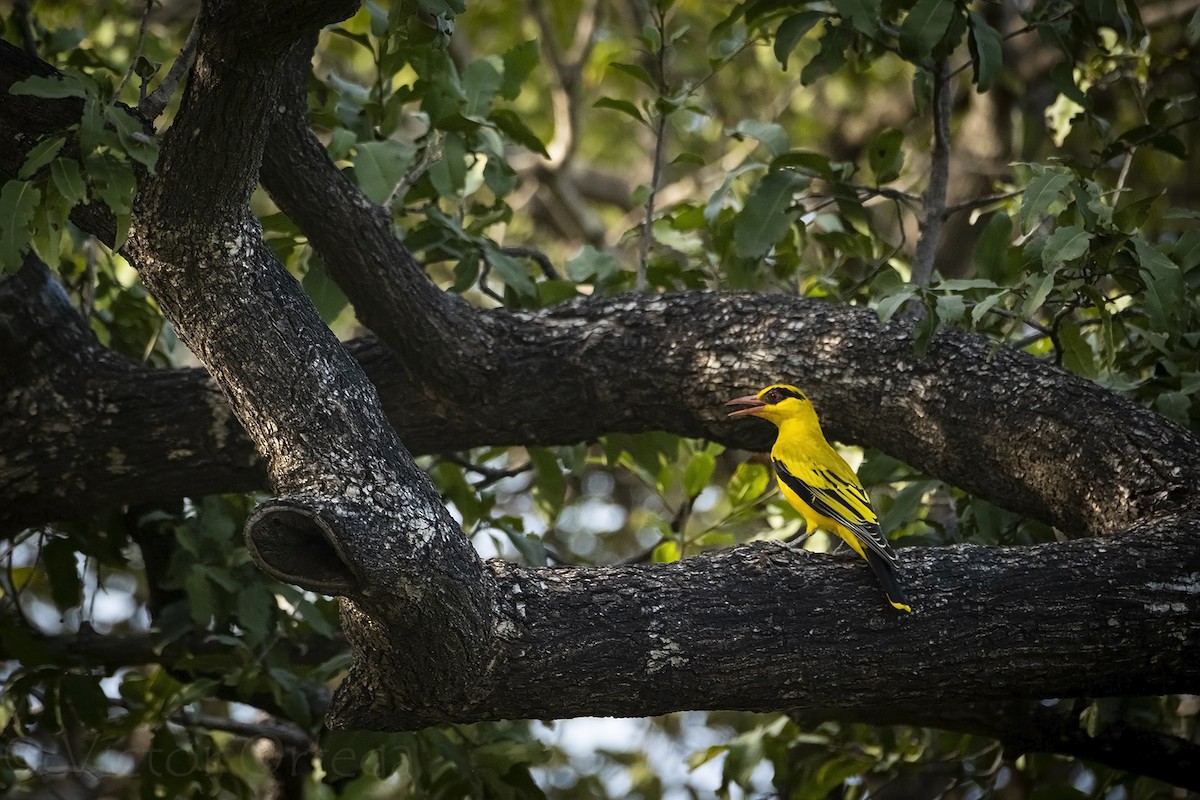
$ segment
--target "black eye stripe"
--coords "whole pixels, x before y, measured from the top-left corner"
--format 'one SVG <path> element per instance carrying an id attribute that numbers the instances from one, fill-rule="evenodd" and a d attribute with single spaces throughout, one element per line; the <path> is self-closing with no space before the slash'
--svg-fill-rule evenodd
<path id="1" fill-rule="evenodd" d="M 789 397 L 800 400 L 805 400 L 804 395 L 794 390 L 781 386 L 771 388 L 763 397 L 765 401 L 772 404 L 776 404 Z"/>

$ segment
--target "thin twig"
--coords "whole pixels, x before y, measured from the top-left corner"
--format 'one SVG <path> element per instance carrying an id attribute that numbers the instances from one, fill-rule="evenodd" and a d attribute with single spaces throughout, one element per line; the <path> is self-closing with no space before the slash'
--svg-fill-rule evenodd
<path id="1" fill-rule="evenodd" d="M 531 461 L 519 466 L 505 469 L 494 468 L 473 462 L 453 454 L 444 454 L 439 457 L 441 461 L 455 465 L 480 475 L 485 479 L 478 484 L 473 485 L 475 489 L 485 488 L 490 485 L 501 480 L 519 475 L 529 471 L 534 467 Z"/>
<path id="2" fill-rule="evenodd" d="M 500 248 L 500 253 L 519 258 L 527 258 L 537 263 L 546 278 L 552 280 L 557 280 L 562 277 L 546 254 L 535 248 L 524 246 L 509 246 Z"/>
<path id="3" fill-rule="evenodd" d="M 210 730 L 224 731 L 249 739 L 265 739 L 303 750 L 307 750 L 314 746 L 314 740 L 299 726 L 280 720 L 266 720 L 258 722 L 243 722 L 215 715 L 198 713 L 179 713 L 174 716 L 174 721 L 187 726 L 196 726 Z"/>
<path id="4" fill-rule="evenodd" d="M 944 219 L 956 213 L 963 211 L 972 210 L 990 205 L 1020 196 L 1024 190 L 1017 190 L 1000 194 L 981 197 L 948 206 L 944 209 L 943 214 Z"/>
<path id="5" fill-rule="evenodd" d="M 29 0 L 14 0 L 12 14 L 20 33 L 22 45 L 26 53 L 33 56 L 37 56 L 37 40 L 32 26 L 31 7 Z"/>
<path id="6" fill-rule="evenodd" d="M 1038 20 L 1029 23 L 1023 27 L 1002 36 L 1000 41 L 1003 43 L 1025 34 L 1035 31 L 1038 26 L 1051 24 L 1068 16 L 1074 11 L 1074 6 L 1068 6 L 1065 10 L 1054 16 L 1043 20 Z M 973 60 L 969 59 L 948 73 L 948 78 L 952 79 L 964 71 L 973 64 Z"/>
<path id="7" fill-rule="evenodd" d="M 659 90 L 658 106 L 654 132 L 655 142 L 651 179 L 645 205 L 645 219 L 639 246 L 639 259 L 635 287 L 635 291 L 645 291 L 647 278 L 649 247 L 653 232 L 656 194 L 661 179 L 667 111 L 663 102 L 666 91 L 666 37 L 665 12 L 659 12 L 658 19 L 659 45 L 656 55 L 658 63 L 658 73 L 657 77 Z"/>
<path id="8" fill-rule="evenodd" d="M 477 283 L 480 291 L 502 305 L 504 304 L 504 298 L 490 287 L 487 280 L 491 270 L 491 264 L 487 257 L 486 252 L 481 252 L 481 268 Z"/>
<path id="9" fill-rule="evenodd" d="M 923 211 L 919 225 L 920 231 L 912 268 L 912 283 L 922 287 L 929 287 L 931 280 L 945 214 L 950 158 L 950 140 L 949 121 L 952 105 L 952 94 L 947 62 L 944 58 L 934 66 L 933 141 L 930 156 L 930 177 L 925 191 L 922 196 Z"/>
<path id="10" fill-rule="evenodd" d="M 393 188 L 383 206 L 390 216 L 393 212 L 396 199 L 406 196 L 408 190 L 440 156 L 442 150 L 440 135 L 435 131 L 430 131 L 430 138 L 417 161 L 401 178 Z"/>
<path id="11" fill-rule="evenodd" d="M 143 117 L 152 120 L 162 114 L 183 77 L 191 65 L 197 47 L 199 26 L 194 24 L 191 31 L 168 73 L 155 90 L 139 103 L 138 109 Z"/>
<path id="12" fill-rule="evenodd" d="M 135 72 L 142 53 L 150 15 L 155 0 L 145 0 L 145 6 L 139 28 L 135 50 L 131 59 L 129 66 L 115 90 L 110 101 L 110 105 L 117 103 L 124 87 Z"/>

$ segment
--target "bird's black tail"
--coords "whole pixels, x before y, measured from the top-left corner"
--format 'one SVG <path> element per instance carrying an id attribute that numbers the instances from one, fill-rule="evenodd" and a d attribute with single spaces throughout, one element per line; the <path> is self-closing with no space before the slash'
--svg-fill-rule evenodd
<path id="1" fill-rule="evenodd" d="M 905 591 L 900 583 L 898 572 L 894 564 L 874 551 L 867 549 L 865 553 L 866 559 L 871 566 L 880 584 L 889 603 L 898 610 L 911 613 L 911 608 Z"/>

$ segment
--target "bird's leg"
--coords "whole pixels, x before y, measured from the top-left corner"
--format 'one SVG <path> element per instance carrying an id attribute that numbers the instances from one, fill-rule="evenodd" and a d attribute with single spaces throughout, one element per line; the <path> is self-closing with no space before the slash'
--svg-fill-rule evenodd
<path id="1" fill-rule="evenodd" d="M 803 547 L 804 542 L 811 536 L 812 531 L 808 529 L 802 529 L 781 542 L 785 547 L 807 553 Z"/>

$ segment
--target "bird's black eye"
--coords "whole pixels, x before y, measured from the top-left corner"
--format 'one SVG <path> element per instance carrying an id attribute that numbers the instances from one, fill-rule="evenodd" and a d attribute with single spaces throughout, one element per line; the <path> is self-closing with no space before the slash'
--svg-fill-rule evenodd
<path id="1" fill-rule="evenodd" d="M 777 404 L 783 400 L 783 394 L 778 390 L 770 390 L 764 398 L 768 404 Z"/>

